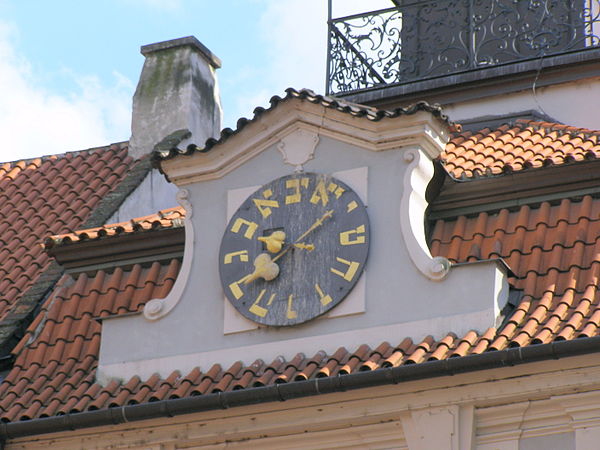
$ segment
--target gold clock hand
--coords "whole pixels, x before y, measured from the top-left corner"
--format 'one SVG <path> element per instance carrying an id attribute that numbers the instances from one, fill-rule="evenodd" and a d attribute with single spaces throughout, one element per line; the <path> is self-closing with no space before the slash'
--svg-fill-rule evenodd
<path id="1" fill-rule="evenodd" d="M 314 244 L 297 243 L 292 245 L 295 246 L 293 247 L 300 249 L 306 250 L 309 251 L 309 252 L 314 250 L 315 248 Z"/>
<path id="2" fill-rule="evenodd" d="M 279 266 L 275 263 L 293 247 L 304 249 L 310 251 L 314 250 L 314 244 L 305 244 L 300 242 L 310 233 L 323 224 L 327 218 L 331 218 L 333 214 L 333 210 L 328 210 L 323 216 L 318 219 L 297 239 L 295 243 L 285 248 L 272 259 L 267 253 L 262 253 L 257 256 L 254 261 L 255 270 L 250 274 L 243 278 L 243 283 L 248 284 L 259 278 L 263 278 L 267 281 L 271 281 L 277 277 L 279 273 Z M 268 245 L 273 244 L 272 237 L 278 232 L 274 232 L 270 237 L 258 238 L 261 242 L 265 242 L 267 246 L 267 250 L 271 251 Z M 280 232 L 283 236 L 282 240 L 276 239 L 276 243 L 281 242 L 285 239 L 285 233 Z"/>
<path id="3" fill-rule="evenodd" d="M 256 239 L 264 243 L 265 243 L 267 250 L 271 253 L 276 253 L 280 251 L 283 247 L 286 236 L 285 232 L 279 230 L 274 232 L 269 236 L 261 236 Z"/>
<path id="4" fill-rule="evenodd" d="M 320 218 L 315 221 L 308 230 L 304 232 L 301 236 L 296 239 L 295 243 L 299 243 L 301 241 L 310 233 L 323 224 L 325 220 L 332 217 L 334 210 L 329 210 Z"/>
<path id="5" fill-rule="evenodd" d="M 250 274 L 243 279 L 243 284 L 248 284 L 255 280 L 259 278 L 263 278 L 267 281 L 270 281 L 277 277 L 279 273 L 279 267 L 271 258 L 267 253 L 262 253 L 255 258 L 254 263 L 255 270 Z"/>
<path id="6" fill-rule="evenodd" d="M 271 260 L 275 262 L 287 253 L 292 247 L 302 243 L 301 242 L 306 236 L 319 227 L 323 224 L 325 220 L 332 217 L 334 210 L 330 210 L 326 212 L 309 227 L 300 237 L 296 239 L 295 243 L 291 246 L 288 246 L 284 249 Z M 312 245 L 310 244 L 304 244 L 307 245 Z"/>

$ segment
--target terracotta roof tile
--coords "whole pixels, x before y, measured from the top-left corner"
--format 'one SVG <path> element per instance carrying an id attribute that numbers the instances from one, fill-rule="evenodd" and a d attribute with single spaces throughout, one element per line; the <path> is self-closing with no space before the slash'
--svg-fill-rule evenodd
<path id="1" fill-rule="evenodd" d="M 160 211 L 158 213 L 120 223 L 112 224 L 94 228 L 86 229 L 60 235 L 57 235 L 46 238 L 44 245 L 46 249 L 70 244 L 85 240 L 97 240 L 117 236 L 171 228 L 179 228 L 183 227 L 184 210 L 180 206 Z"/>
<path id="2" fill-rule="evenodd" d="M 456 178 L 470 178 L 487 174 L 499 175 L 508 170 L 519 171 L 551 164 L 556 165 L 600 157 L 599 132 L 585 129 L 544 122 L 518 120 L 513 126 L 505 125 L 493 131 L 485 129 L 473 134 L 458 135 L 450 141 L 441 157 L 449 173 Z"/>
<path id="3" fill-rule="evenodd" d="M 1 244 L 0 261 L 0 322 L 6 324 L 10 313 L 24 314 L 28 312 L 28 306 L 21 307 L 17 303 L 26 291 L 34 286 L 41 274 L 49 267 L 50 259 L 38 246 L 39 239 L 46 235 L 68 232 L 85 224 L 93 210 L 103 197 L 97 192 L 85 188 L 81 181 L 99 177 L 99 188 L 107 192 L 113 189 L 135 163 L 127 154 L 127 144 L 115 144 L 106 147 L 39 158 L 3 163 L 0 167 L 0 238 Z M 108 185 L 108 174 L 115 175 Z"/>
<path id="4" fill-rule="evenodd" d="M 479 242 L 482 249 L 481 258 L 503 257 L 517 276 L 510 279 L 512 287 L 523 290 L 524 296 L 522 302 L 507 319 L 506 324 L 497 334 L 489 348 L 500 350 L 508 346 L 513 347 L 596 335 L 600 311 L 599 307 L 595 304 L 600 266 L 600 246 L 597 238 L 600 201 L 590 196 L 585 196 L 577 201 L 566 199 L 555 205 L 543 203 L 537 207 L 522 206 L 518 211 L 503 210 L 493 215 L 437 222 L 432 237 L 432 247 L 437 254 L 446 255 L 455 261 L 466 260 L 474 242 Z M 505 243 L 500 248 L 492 244 L 497 238 L 496 229 L 503 229 Z M 465 220 L 471 223 L 472 229 L 465 225 Z"/>
<path id="5" fill-rule="evenodd" d="M 214 364 L 205 375 L 201 377 L 200 383 L 191 391 L 191 395 L 201 395 L 209 392 L 209 388 L 219 379 L 222 372 L 222 367 L 218 364 Z"/>
<path id="6" fill-rule="evenodd" d="M 299 381 L 306 380 L 313 377 L 312 376 L 316 373 L 322 362 L 327 356 L 325 352 L 319 351 L 315 356 L 311 358 L 306 361 L 304 366 L 294 377 L 294 381 Z"/>
<path id="7" fill-rule="evenodd" d="M 263 371 L 264 363 L 262 360 L 257 360 L 249 366 L 244 369 L 239 377 L 236 382 L 234 382 L 232 386 L 232 390 L 237 390 L 244 389 L 247 387 L 251 387 L 255 379 L 262 375 Z"/>
<path id="8" fill-rule="evenodd" d="M 421 101 L 406 107 L 400 107 L 389 110 L 379 109 L 370 106 L 354 103 L 341 99 L 317 94 L 309 89 L 297 90 L 293 88 L 287 88 L 285 97 L 273 96 L 270 100 L 270 105 L 267 109 L 260 107 L 254 108 L 252 119 L 240 118 L 236 124 L 236 129 L 224 128 L 218 138 L 210 138 L 204 143 L 198 142 L 199 146 L 193 144 L 184 149 L 172 147 L 159 150 L 155 150 L 153 157 L 157 160 L 164 160 L 176 157 L 180 155 L 189 155 L 195 152 L 206 152 L 239 132 L 248 125 L 261 119 L 263 115 L 276 107 L 281 103 L 294 99 L 298 99 L 327 108 L 332 109 L 357 117 L 361 117 L 371 121 L 378 121 L 405 115 L 411 115 L 421 111 L 428 112 L 443 121 L 453 129 L 456 125 L 443 113 L 440 105 L 431 105 L 426 102 Z"/>
<path id="9" fill-rule="evenodd" d="M 478 214 L 437 221 L 432 230 L 431 253 L 445 256 L 456 262 L 503 257 L 514 272 L 509 281 L 513 289 L 522 290 L 522 297 L 499 328 L 489 328 L 482 335 L 473 330 L 460 337 L 450 333 L 438 341 L 430 336 L 418 343 L 398 335 L 399 343 L 382 343 L 376 347 L 341 348 L 329 355 L 323 352 L 308 357 L 299 353 L 288 362 L 278 356 L 268 365 L 259 360 L 246 367 L 239 362 L 224 370 L 217 363 L 204 372 L 197 368 L 186 374 L 173 373 L 165 379 L 155 376 L 143 381 L 136 377 L 121 382 L 114 380 L 105 387 L 94 382 L 101 333 L 95 317 L 140 310 L 149 299 L 164 297 L 170 291 L 180 266 L 179 259 L 143 266 L 136 263 L 130 267 L 79 275 L 73 280 L 67 274 L 62 278 L 15 350 L 17 355 L 14 367 L 0 386 L 0 414 L 5 422 L 108 407 L 284 383 L 452 358 L 515 347 L 597 335 L 600 324 L 600 298 L 598 294 L 600 266 L 600 200 L 590 196 Z M 500 175 L 509 163 L 514 171 L 541 166 L 547 161 L 557 164 L 598 155 L 598 137 L 595 132 L 540 122 L 520 122 L 513 126 L 458 136 L 449 143 L 444 157 L 447 169 L 456 177 L 473 176 L 476 172 Z M 183 210 L 176 208 L 133 221 L 61 235 L 46 242 L 46 246 L 65 245 L 87 239 L 103 239 L 126 234 L 183 227 Z M 12 171 L 16 181 L 27 164 L 0 167 L 0 171 Z M 55 179 L 48 179 L 48 184 L 56 184 L 55 189 L 64 198 L 70 193 Z M 27 245 L 15 246 L 9 254 L 27 256 Z M 69 160 L 56 159 L 62 170 L 55 170 L 57 176 L 69 166 Z M 0 221 L 0 228 L 9 231 L 7 224 Z M 8 191 L 13 186 L 4 180 Z M 16 193 L 10 199 L 19 202 Z M 25 276 L 29 263 L 20 275 Z M 28 238 L 18 234 L 23 242 Z"/>

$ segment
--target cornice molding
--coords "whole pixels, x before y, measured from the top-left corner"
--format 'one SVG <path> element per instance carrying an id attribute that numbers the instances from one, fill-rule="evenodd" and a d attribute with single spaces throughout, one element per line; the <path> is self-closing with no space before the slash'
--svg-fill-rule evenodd
<path id="1" fill-rule="evenodd" d="M 526 204 L 535 205 L 546 201 L 557 202 L 565 198 L 581 197 L 585 195 L 600 195 L 600 186 L 598 182 L 598 174 L 600 170 L 600 160 L 587 160 L 560 165 L 530 169 L 498 176 L 481 178 L 468 181 L 458 181 L 453 179 L 444 171 L 436 171 L 436 177 L 443 177 L 443 182 L 439 194 L 430 204 L 428 218 L 434 220 L 500 210 L 505 208 L 514 209 Z M 437 183 L 442 183 L 438 178 Z"/>
<path id="2" fill-rule="evenodd" d="M 432 159 L 438 157 L 449 137 L 449 125 L 429 112 L 421 111 L 413 114 L 387 118 L 385 120 L 373 121 L 363 117 L 350 116 L 346 113 L 296 99 L 292 99 L 279 105 L 277 109 L 264 114 L 239 132 L 206 152 L 196 152 L 161 161 L 161 169 L 171 181 L 180 186 L 202 181 L 221 178 L 268 148 L 281 142 L 285 137 L 298 130 L 302 130 L 323 137 L 328 137 L 374 152 L 418 146 Z"/>
<path id="3" fill-rule="evenodd" d="M 184 233 L 183 228 L 172 228 L 167 229 L 152 230 L 109 237 L 103 239 L 85 240 L 50 248 L 47 253 L 56 259 L 69 273 L 86 271 L 103 266 L 110 266 L 114 267 L 140 259 L 150 258 L 159 261 L 162 255 L 183 255 L 184 243 Z"/>

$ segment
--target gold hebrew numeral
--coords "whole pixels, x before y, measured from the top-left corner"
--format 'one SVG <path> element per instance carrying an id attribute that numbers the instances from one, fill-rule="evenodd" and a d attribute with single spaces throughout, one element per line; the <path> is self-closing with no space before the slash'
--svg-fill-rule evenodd
<path id="1" fill-rule="evenodd" d="M 277 208 L 280 206 L 276 200 L 268 200 L 273 194 L 272 189 L 267 189 L 262 192 L 264 199 L 253 199 L 255 206 L 256 206 L 264 219 L 271 215 L 272 211 L 271 208 Z"/>
<path id="2" fill-rule="evenodd" d="M 228 287 L 235 298 L 237 300 L 239 300 L 244 294 L 240 286 L 245 280 L 248 276 L 246 275 L 240 279 L 231 283 Z"/>
<path id="3" fill-rule="evenodd" d="M 297 318 L 297 312 L 292 309 L 293 296 L 291 293 L 288 298 L 287 310 L 286 317 L 291 320 Z"/>
<path id="4" fill-rule="evenodd" d="M 344 189 L 336 184 L 337 183 L 330 182 L 328 186 L 328 191 L 333 193 L 337 200 L 342 195 L 344 191 L 345 193 L 345 189 Z"/>
<path id="5" fill-rule="evenodd" d="M 314 204 L 321 202 L 324 207 L 328 204 L 329 198 L 325 184 L 323 180 L 320 180 L 317 184 L 313 193 L 309 201 Z"/>
<path id="6" fill-rule="evenodd" d="M 347 213 L 351 212 L 352 211 L 358 207 L 358 203 L 354 200 L 349 203 L 348 202 L 347 209 Z"/>
<path id="7" fill-rule="evenodd" d="M 331 272 L 341 277 L 349 282 L 353 279 L 361 263 L 349 261 L 339 257 L 335 257 L 337 261 L 347 266 L 346 272 L 342 272 L 334 268 L 330 268 Z"/>
<path id="8" fill-rule="evenodd" d="M 322 305 L 325 306 L 332 302 L 332 299 L 330 295 L 325 295 L 322 290 L 318 283 L 314 285 L 319 297 Z"/>
<path id="9" fill-rule="evenodd" d="M 239 257 L 240 261 L 243 262 L 248 262 L 249 259 L 248 254 L 248 250 L 244 250 L 240 251 L 232 252 L 226 254 L 224 257 L 224 264 L 230 264 L 233 262 L 233 258 L 238 257 Z"/>
<path id="10" fill-rule="evenodd" d="M 244 237 L 251 240 L 258 227 L 258 224 L 238 217 L 231 228 L 232 233 L 239 233 L 242 226 L 247 226 L 246 230 L 244 233 Z"/>
<path id="11" fill-rule="evenodd" d="M 249 311 L 258 316 L 264 318 L 268 312 L 266 308 L 259 306 L 259 303 L 263 297 L 266 292 L 266 289 L 262 289 L 255 301 L 249 309 Z M 268 301 L 266 306 L 270 306 L 276 294 L 272 294 Z"/>
<path id="12" fill-rule="evenodd" d="M 340 236 L 340 244 L 344 246 L 350 245 L 363 244 L 366 242 L 366 237 L 364 236 L 365 230 L 365 225 L 361 225 L 356 228 L 346 231 L 340 233 L 339 238 Z M 354 239 L 351 236 L 356 235 Z"/>
<path id="13" fill-rule="evenodd" d="M 293 190 L 293 193 L 286 195 L 285 200 L 285 204 L 287 205 L 301 202 L 301 187 L 308 188 L 309 182 L 309 178 L 305 177 L 300 178 L 295 178 L 286 180 L 286 188 Z"/>

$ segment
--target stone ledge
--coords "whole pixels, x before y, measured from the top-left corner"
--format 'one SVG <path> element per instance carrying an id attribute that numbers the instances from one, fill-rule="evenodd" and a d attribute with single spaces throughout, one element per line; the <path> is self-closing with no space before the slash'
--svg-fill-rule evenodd
<path id="1" fill-rule="evenodd" d="M 142 55 L 147 56 L 152 53 L 178 47 L 189 46 L 198 51 L 202 54 L 213 67 L 218 68 L 222 66 L 221 60 L 215 55 L 194 36 L 184 37 L 141 46 L 140 50 Z"/>

